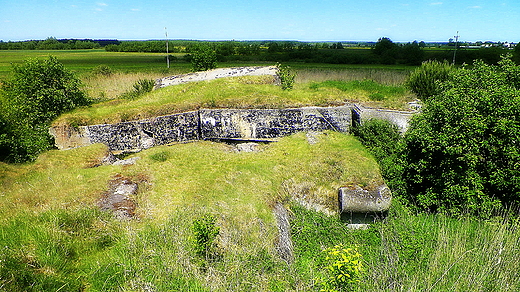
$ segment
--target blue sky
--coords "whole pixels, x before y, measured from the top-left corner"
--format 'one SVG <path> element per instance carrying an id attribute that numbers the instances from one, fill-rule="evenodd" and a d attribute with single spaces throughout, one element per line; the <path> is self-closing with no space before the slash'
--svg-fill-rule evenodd
<path id="1" fill-rule="evenodd" d="M 520 42 L 520 0 L 312 0 L 185 0 L 181 1 L 129 0 L 0 0 L 0 41 L 42 39 L 49 37 L 69 38 L 119 39 L 123 40 L 140 39 L 164 39 L 166 26 L 169 39 L 226 40 L 275 40 L 330 41 L 350 40 L 359 41 L 376 41 L 381 37 L 388 37 L 394 41 L 446 41 L 459 31 L 461 41 L 499 41 Z"/>

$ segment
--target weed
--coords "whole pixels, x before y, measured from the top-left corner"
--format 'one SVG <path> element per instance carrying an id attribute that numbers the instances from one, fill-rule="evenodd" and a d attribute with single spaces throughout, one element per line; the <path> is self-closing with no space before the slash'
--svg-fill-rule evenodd
<path id="1" fill-rule="evenodd" d="M 360 281 L 361 275 L 364 271 L 362 261 L 362 257 L 357 248 L 349 248 L 345 247 L 341 244 L 325 249 L 327 266 L 325 268 L 327 275 L 319 280 L 322 287 L 319 291 L 328 292 L 354 290 Z"/>
<path id="2" fill-rule="evenodd" d="M 277 66 L 277 77 L 279 80 L 282 89 L 285 90 L 289 90 L 293 89 L 296 75 L 295 73 L 291 72 L 290 67 L 285 65 L 282 65 L 278 63 Z"/>
<path id="3" fill-rule="evenodd" d="M 217 246 L 216 239 L 219 233 L 220 228 L 216 224 L 216 219 L 214 215 L 206 214 L 197 219 L 193 221 L 194 244 L 195 252 L 198 256 L 206 260 L 215 258 L 217 254 Z"/>
<path id="4" fill-rule="evenodd" d="M 163 151 L 161 152 L 155 153 L 149 156 L 153 161 L 160 162 L 165 162 L 170 157 L 169 152 L 165 151 Z"/>

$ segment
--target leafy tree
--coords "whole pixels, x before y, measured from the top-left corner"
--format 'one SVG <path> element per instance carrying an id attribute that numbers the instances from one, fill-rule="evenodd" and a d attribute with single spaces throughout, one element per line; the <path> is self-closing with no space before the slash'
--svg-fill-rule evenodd
<path id="1" fill-rule="evenodd" d="M 393 43 L 389 38 L 383 37 L 384 38 L 380 38 L 376 44 L 373 49 L 373 53 L 379 56 L 380 56 L 381 62 L 381 63 L 386 64 L 395 64 L 398 57 L 399 52 L 399 48 L 397 44 Z"/>
<path id="2" fill-rule="evenodd" d="M 420 65 L 424 58 L 424 52 L 420 46 L 417 42 L 418 41 L 414 41 L 414 42 L 404 45 L 401 50 L 402 58 L 403 58 L 405 63 L 407 64 L 414 65 Z"/>
<path id="3" fill-rule="evenodd" d="M 412 120 L 411 126 L 405 137 L 406 146 L 404 152 L 406 170 L 404 176 L 406 182 L 408 198 L 420 207 L 434 211 L 443 210 L 455 213 L 465 209 L 477 212 L 489 211 L 496 205 L 518 202 L 520 193 L 520 67 L 515 65 L 510 57 L 506 57 L 497 65 L 488 65 L 481 61 L 475 61 L 473 68 L 467 67 L 451 72 L 449 78 L 440 85 L 440 92 L 425 101 L 423 112 Z"/>
<path id="4" fill-rule="evenodd" d="M 5 82 L 0 89 L 0 115 L 4 125 L 0 130 L 2 136 L 0 148 L 10 149 L 0 155 L 1 157 L 9 161 L 20 162 L 33 159 L 41 152 L 51 148 L 51 139 L 47 132 L 49 123 L 60 114 L 80 106 L 85 106 L 91 103 L 84 92 L 80 90 L 81 82 L 54 57 L 50 57 L 44 60 L 32 59 L 26 61 L 21 65 L 16 65 L 12 68 L 14 73 L 12 79 Z"/>
<path id="5" fill-rule="evenodd" d="M 201 46 L 195 50 L 191 57 L 191 61 L 194 71 L 204 71 L 216 68 L 217 64 L 217 56 L 215 51 L 208 46 Z"/>
<path id="6" fill-rule="evenodd" d="M 396 44 L 392 42 L 389 38 L 385 37 L 383 37 L 378 40 L 373 49 L 373 52 L 377 55 L 382 55 L 387 52 L 391 50 L 396 48 L 397 46 Z"/>

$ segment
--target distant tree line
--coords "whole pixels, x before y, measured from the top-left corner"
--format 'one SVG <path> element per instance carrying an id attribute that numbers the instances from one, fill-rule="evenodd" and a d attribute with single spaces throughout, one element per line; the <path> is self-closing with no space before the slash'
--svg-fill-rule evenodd
<path id="1" fill-rule="evenodd" d="M 452 62 L 455 48 L 455 42 L 431 45 L 423 42 L 395 43 L 388 38 L 384 37 L 375 42 L 358 43 L 326 42 L 309 43 L 296 41 L 214 41 L 179 40 L 169 40 L 168 53 L 183 53 L 187 55 L 179 61 L 191 62 L 191 54 L 203 46 L 211 48 L 216 54 L 218 62 L 239 61 L 253 62 L 257 61 L 274 62 L 295 62 L 341 64 L 373 64 L 404 65 L 418 65 L 427 60 L 447 61 Z M 4 42 L 0 41 L 0 50 L 55 50 L 78 49 L 93 49 L 104 48 L 109 52 L 145 52 L 166 53 L 166 40 L 133 41 L 56 39 L 51 37 L 41 41 Z M 460 44 L 456 51 L 456 64 L 472 63 L 476 58 L 490 64 L 497 64 L 500 60 L 500 56 L 509 52 L 513 52 L 513 61 L 520 62 L 519 45 L 512 51 L 502 46 L 494 46 L 475 48 Z"/>
<path id="2" fill-rule="evenodd" d="M 110 44 L 119 44 L 121 41 L 114 40 L 110 40 L 70 39 L 57 39 L 53 37 L 49 37 L 48 39 L 42 40 L 17 41 L 15 42 L 11 41 L 7 42 L 0 41 L 0 50 L 63 50 L 86 49 L 97 49 L 106 46 Z"/>

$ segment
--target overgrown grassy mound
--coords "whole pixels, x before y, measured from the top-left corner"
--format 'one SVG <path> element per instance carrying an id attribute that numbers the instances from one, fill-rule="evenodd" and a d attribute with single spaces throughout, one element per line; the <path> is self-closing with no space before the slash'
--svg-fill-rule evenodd
<path id="1" fill-rule="evenodd" d="M 63 286 L 70 290 L 89 288 L 94 291 L 141 289 L 149 284 L 166 291 L 183 285 L 212 287 L 223 290 L 229 285 L 243 288 L 252 285 L 241 282 L 255 283 L 258 290 L 268 290 L 271 281 L 286 283 L 289 279 L 282 271 L 286 265 L 277 256 L 275 243 L 278 232 L 271 209 L 275 202 L 287 202 L 294 198 L 303 198 L 335 210 L 337 188 L 344 185 L 356 184 L 368 187 L 382 183 L 377 164 L 353 136 L 332 132 L 328 132 L 318 136 L 318 144 L 310 144 L 304 132 L 284 139 L 279 142 L 262 146 L 260 152 L 237 152 L 232 146 L 209 142 L 198 142 L 165 147 L 158 147 L 136 154 L 140 159 L 132 166 L 98 166 L 108 150 L 102 144 L 65 151 L 50 151 L 42 155 L 35 163 L 21 166 L 2 164 L 0 215 L 0 244 L 7 251 L 0 256 L 0 285 L 11 291 L 40 290 L 56 290 Z M 135 198 L 139 220 L 118 222 L 106 214 L 96 210 L 96 204 L 108 187 L 108 182 L 117 173 L 139 184 L 139 194 Z M 195 252 L 193 227 L 194 220 L 206 214 L 215 217 L 220 230 L 216 247 L 216 255 L 210 259 L 202 258 Z"/>
<path id="2" fill-rule="evenodd" d="M 61 116 L 54 124 L 86 125 L 134 120 L 204 108 L 237 108 L 241 109 L 254 108 L 283 108 L 309 106 L 328 106 L 341 105 L 347 102 L 368 102 L 375 106 L 402 107 L 410 97 L 409 92 L 398 86 L 380 85 L 372 81 L 361 82 L 357 81 L 336 81 L 336 85 L 345 84 L 339 90 L 337 86 L 331 86 L 327 83 L 296 84 L 294 89 L 289 91 L 283 90 L 278 86 L 274 85 L 272 76 L 247 76 L 243 77 L 224 78 L 211 81 L 196 82 L 166 87 L 152 92 L 134 100 L 116 99 L 96 104 L 90 107 L 76 110 L 72 112 Z M 354 86 L 356 90 L 348 90 Z M 349 83 L 354 85 L 349 87 Z"/>
<path id="3" fill-rule="evenodd" d="M 293 199 L 304 198 L 330 207 L 334 205 L 337 187 L 354 183 L 368 187 L 381 181 L 377 164 L 353 136 L 329 132 L 319 136 L 317 144 L 309 144 L 304 133 L 287 137 L 276 143 L 263 145 L 260 152 L 236 152 L 232 146 L 208 142 L 200 142 L 153 148 L 134 155 L 140 157 L 136 164 L 128 166 L 99 165 L 107 150 L 103 144 L 65 151 L 51 151 L 44 154 L 34 163 L 25 165 L 1 164 L 0 217 L 0 288 L 9 291 L 276 291 L 314 291 L 334 287 L 335 283 L 348 283 L 347 290 L 360 291 L 452 291 L 516 291 L 520 288 L 518 255 L 520 230 L 518 222 L 505 216 L 496 220 L 478 221 L 473 218 L 452 218 L 440 215 L 411 214 L 396 201 L 386 221 L 375 223 L 369 230 L 349 230 L 339 218 L 303 208 Z M 140 184 L 136 197 L 138 219 L 120 221 L 95 206 L 107 187 L 108 182 L 116 173 Z M 280 259 L 275 248 L 278 232 L 271 207 L 276 201 L 284 203 L 289 210 L 295 262 L 289 265 Z M 356 281 L 333 281 L 334 277 L 346 272 L 337 264 L 360 269 L 348 272 Z M 341 254 L 344 250 L 356 251 L 343 261 Z"/>

